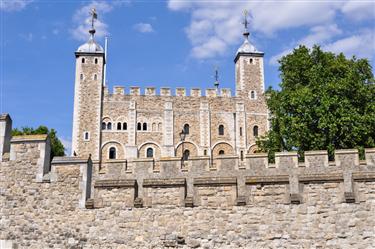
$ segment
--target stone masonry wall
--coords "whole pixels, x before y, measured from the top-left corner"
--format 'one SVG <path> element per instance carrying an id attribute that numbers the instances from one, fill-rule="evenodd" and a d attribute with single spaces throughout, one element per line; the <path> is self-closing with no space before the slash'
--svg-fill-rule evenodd
<path id="1" fill-rule="evenodd" d="M 42 182 L 35 181 L 42 141 L 25 141 L 11 144 L 14 157 L 1 161 L 0 170 L 0 241 L 12 243 L 20 248 L 375 248 L 375 149 L 366 150 L 366 161 L 357 161 L 355 151 L 336 151 L 336 161 L 324 166 L 325 157 L 319 152 L 307 154 L 304 164 L 296 161 L 293 153 L 277 153 L 276 164 L 268 164 L 261 155 L 247 156 L 245 169 L 238 168 L 235 157 L 221 159 L 220 168 L 212 168 L 205 158 L 195 159 L 187 164 L 187 168 L 182 168 L 179 160 L 160 160 L 160 167 L 156 169 L 150 161 L 134 161 L 130 171 L 121 175 L 108 175 L 94 171 L 92 177 L 91 195 L 84 191 L 91 181 L 89 161 L 78 158 L 54 158 L 50 172 L 46 173 Z M 308 161 L 315 161 L 315 167 L 309 167 Z M 143 201 L 143 207 L 139 208 L 139 200 Z"/>

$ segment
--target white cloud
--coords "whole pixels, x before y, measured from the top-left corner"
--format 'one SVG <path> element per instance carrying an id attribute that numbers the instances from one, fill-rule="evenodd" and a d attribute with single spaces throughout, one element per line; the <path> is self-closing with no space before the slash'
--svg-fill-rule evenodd
<path id="1" fill-rule="evenodd" d="M 89 36 L 88 31 L 91 27 L 91 21 L 90 12 L 94 7 L 98 14 L 98 18 L 95 22 L 95 27 L 96 31 L 95 36 L 100 38 L 105 36 L 109 34 L 108 30 L 108 26 L 103 20 L 103 16 L 107 13 L 111 12 L 115 7 L 127 3 L 124 1 L 112 1 L 108 2 L 100 1 L 93 1 L 86 5 L 85 5 L 76 11 L 73 17 L 73 20 L 76 26 L 75 28 L 71 30 L 72 35 L 75 39 L 84 41 L 88 39 Z"/>
<path id="2" fill-rule="evenodd" d="M 358 21 L 368 19 L 373 19 L 375 14 L 375 2 L 373 1 L 357 1 L 351 0 L 353 1 L 349 1 L 342 6 L 341 10 L 347 17 Z"/>
<path id="3" fill-rule="evenodd" d="M 6 11 L 8 12 L 15 11 L 19 11 L 23 9 L 29 4 L 33 1 L 31 0 L 0 0 L 0 10 Z"/>
<path id="4" fill-rule="evenodd" d="M 137 31 L 141 33 L 150 33 L 154 32 L 152 25 L 148 23 L 138 23 L 134 25 L 133 28 Z"/>
<path id="5" fill-rule="evenodd" d="M 365 30 L 357 34 L 337 40 L 323 47 L 326 50 L 331 51 L 337 53 L 343 53 L 347 56 L 350 57 L 354 55 L 361 58 L 372 58 L 375 54 L 375 33 L 369 30 Z"/>
<path id="6" fill-rule="evenodd" d="M 30 33 L 23 34 L 19 34 L 19 36 L 23 39 L 28 42 L 32 42 L 34 38 L 34 37 L 33 33 L 29 32 Z"/>
<path id="7" fill-rule="evenodd" d="M 59 138 L 62 143 L 64 146 L 65 150 L 65 154 L 67 155 L 71 155 L 72 144 L 71 139 L 67 138 Z"/>
<path id="8" fill-rule="evenodd" d="M 353 13 L 359 16 L 356 10 L 363 10 L 360 16 L 365 15 L 369 18 L 375 18 L 375 12 L 369 13 L 375 8 L 369 8 L 375 4 L 371 1 L 366 4 L 357 4 L 352 1 L 341 2 L 337 1 L 266 1 L 256 1 L 236 2 L 211 0 L 203 1 L 188 0 L 184 1 L 176 0 L 168 0 L 168 8 L 173 11 L 183 11 L 191 13 L 191 20 L 186 30 L 187 35 L 192 45 L 192 56 L 201 59 L 209 58 L 222 55 L 232 46 L 236 45 L 240 47 L 242 28 L 242 18 L 241 14 L 244 9 L 250 10 L 251 15 L 250 22 L 250 29 L 252 33 L 269 37 L 276 37 L 278 32 L 294 28 L 311 28 L 309 36 L 306 36 L 302 42 L 309 44 L 318 43 L 322 41 L 328 41 L 342 32 L 335 23 L 338 16 L 353 17 Z M 364 10 L 366 5 L 368 9 Z"/>

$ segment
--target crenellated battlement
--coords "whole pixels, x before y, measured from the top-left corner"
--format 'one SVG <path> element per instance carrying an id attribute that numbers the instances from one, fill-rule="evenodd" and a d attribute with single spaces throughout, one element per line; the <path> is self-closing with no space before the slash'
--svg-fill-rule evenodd
<path id="1" fill-rule="evenodd" d="M 232 97 L 232 90 L 229 88 L 222 88 L 218 89 L 214 88 L 209 88 L 202 91 L 200 88 L 195 88 L 187 89 L 182 87 L 178 87 L 174 89 L 174 90 L 168 87 L 161 87 L 159 90 L 155 87 L 147 87 L 143 88 L 136 86 L 132 86 L 127 89 L 122 86 L 114 86 L 111 93 L 107 87 L 104 88 L 104 93 L 107 95 L 116 95 L 139 96 L 164 96 L 187 97 L 206 97 L 210 98 L 219 97 Z"/>

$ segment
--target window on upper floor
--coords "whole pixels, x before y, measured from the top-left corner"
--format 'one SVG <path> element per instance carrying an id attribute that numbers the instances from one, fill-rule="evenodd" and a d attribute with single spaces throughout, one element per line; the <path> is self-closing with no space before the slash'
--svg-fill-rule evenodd
<path id="1" fill-rule="evenodd" d="M 104 122 L 102 122 L 102 127 L 101 125 L 102 130 L 106 130 L 106 123 Z"/>
<path id="2" fill-rule="evenodd" d="M 161 132 L 162 130 L 162 123 L 158 123 L 158 131 Z"/>
<path id="3" fill-rule="evenodd" d="M 137 125 L 137 130 L 142 130 L 142 123 L 138 122 Z"/>
<path id="4" fill-rule="evenodd" d="M 89 140 L 89 132 L 85 131 L 87 132 L 84 132 L 84 140 L 87 141 Z"/>
<path id="5" fill-rule="evenodd" d="M 147 129 L 147 123 L 143 123 L 143 130 L 146 131 Z"/>
<path id="6" fill-rule="evenodd" d="M 190 151 L 189 150 L 185 150 L 183 154 L 183 160 L 186 160 L 184 161 L 188 160 L 190 155 Z"/>
<path id="7" fill-rule="evenodd" d="M 224 125 L 219 125 L 218 131 L 219 135 L 224 135 Z"/>
<path id="8" fill-rule="evenodd" d="M 151 158 L 155 155 L 153 155 L 154 153 L 153 148 L 148 148 L 146 152 L 146 153 L 147 158 Z"/>
<path id="9" fill-rule="evenodd" d="M 252 100 L 258 99 L 257 98 L 257 94 L 255 90 L 251 90 L 249 94 L 249 98 Z"/>
<path id="10" fill-rule="evenodd" d="M 242 131 L 242 127 L 240 127 L 240 136 L 242 136 L 243 132 Z"/>
<path id="11" fill-rule="evenodd" d="M 243 162 L 244 156 L 244 154 L 242 150 L 240 153 L 241 162 L 242 160 Z"/>
<path id="12" fill-rule="evenodd" d="M 98 64 L 98 60 L 99 59 L 95 58 L 95 64 Z"/>
<path id="13" fill-rule="evenodd" d="M 258 137 L 258 133 L 259 129 L 258 126 L 255 125 L 253 128 L 253 135 L 254 137 Z"/>
<path id="14" fill-rule="evenodd" d="M 224 150 L 220 150 L 219 153 L 219 155 L 224 155 L 225 154 Z"/>
<path id="15" fill-rule="evenodd" d="M 97 74 L 94 74 L 94 80 L 97 80 Z"/>
<path id="16" fill-rule="evenodd" d="M 120 121 L 118 124 L 117 122 L 117 130 L 121 130 L 122 129 L 122 125 Z"/>
<path id="17" fill-rule="evenodd" d="M 83 63 L 81 64 L 85 63 L 85 58 L 82 58 L 81 62 Z"/>
<path id="18" fill-rule="evenodd" d="M 115 147 L 111 147 L 109 150 L 109 159 L 116 159 L 116 148 Z"/>
<path id="19" fill-rule="evenodd" d="M 113 123 L 109 122 L 107 124 L 107 130 L 112 130 L 112 124 Z"/>
<path id="20" fill-rule="evenodd" d="M 125 121 L 122 125 L 122 129 L 125 130 L 127 130 L 127 123 Z"/>
<path id="21" fill-rule="evenodd" d="M 190 130 L 189 124 L 185 124 L 183 128 L 184 134 L 187 135 L 189 134 L 189 130 Z"/>
<path id="22" fill-rule="evenodd" d="M 152 131 L 157 131 L 157 128 L 156 123 L 152 123 Z"/>
<path id="23" fill-rule="evenodd" d="M 80 74 L 80 80 L 83 80 L 83 74 Z"/>

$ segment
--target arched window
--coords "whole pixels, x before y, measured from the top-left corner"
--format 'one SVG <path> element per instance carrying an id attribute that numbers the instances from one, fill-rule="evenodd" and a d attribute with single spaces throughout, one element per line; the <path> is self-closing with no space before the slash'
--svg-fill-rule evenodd
<path id="1" fill-rule="evenodd" d="M 139 122 L 137 125 L 137 130 L 141 130 L 142 128 L 142 124 Z"/>
<path id="2" fill-rule="evenodd" d="M 183 154 L 183 160 L 188 160 L 190 155 L 190 151 L 189 150 L 185 150 Z"/>
<path id="3" fill-rule="evenodd" d="M 121 130 L 122 126 L 123 125 L 119 122 L 118 124 L 117 122 L 117 130 Z"/>
<path id="4" fill-rule="evenodd" d="M 257 98 L 256 93 L 256 92 L 257 91 L 253 90 L 251 91 L 250 92 L 250 99 L 254 100 L 255 99 Z"/>
<path id="5" fill-rule="evenodd" d="M 112 124 L 113 123 L 109 122 L 107 124 L 107 130 L 112 130 Z"/>
<path id="6" fill-rule="evenodd" d="M 254 137 L 258 137 L 258 130 L 259 130 L 258 126 L 254 126 L 253 129 L 253 133 Z"/>
<path id="7" fill-rule="evenodd" d="M 98 64 L 98 60 L 99 59 L 95 58 L 95 64 Z"/>
<path id="8" fill-rule="evenodd" d="M 158 123 L 158 131 L 160 132 L 162 129 L 162 123 Z"/>
<path id="9" fill-rule="evenodd" d="M 204 156 L 208 155 L 207 154 L 207 150 L 204 150 Z"/>
<path id="10" fill-rule="evenodd" d="M 220 150 L 219 153 L 219 155 L 224 155 L 225 154 L 224 150 Z"/>
<path id="11" fill-rule="evenodd" d="M 252 65 L 253 62 L 253 59 L 251 57 L 249 61 Z"/>
<path id="12" fill-rule="evenodd" d="M 125 121 L 122 125 L 122 129 L 125 130 L 127 130 L 127 123 Z"/>
<path id="13" fill-rule="evenodd" d="M 224 126 L 223 125 L 219 125 L 218 131 L 219 135 L 224 135 Z"/>
<path id="14" fill-rule="evenodd" d="M 148 148 L 146 154 L 147 158 L 152 158 L 153 156 L 153 149 L 152 148 Z"/>
<path id="15" fill-rule="evenodd" d="M 116 148 L 115 147 L 111 147 L 109 150 L 109 159 L 116 159 Z"/>
<path id="16" fill-rule="evenodd" d="M 82 60 L 82 63 L 85 63 L 85 58 L 82 58 L 81 62 Z"/>
<path id="17" fill-rule="evenodd" d="M 80 74 L 80 80 L 83 80 L 83 74 Z"/>
<path id="18" fill-rule="evenodd" d="M 189 133 L 189 128 L 190 130 L 189 124 L 185 124 L 183 128 L 185 136 L 186 135 L 190 134 Z"/>
<path id="19" fill-rule="evenodd" d="M 147 130 L 147 123 L 143 123 L 143 130 Z"/>
<path id="20" fill-rule="evenodd" d="M 102 122 L 102 130 L 106 130 L 106 123 L 104 122 Z"/>
<path id="21" fill-rule="evenodd" d="M 152 123 L 152 131 L 156 131 L 157 130 L 156 123 Z"/>
<path id="22" fill-rule="evenodd" d="M 94 74 L 94 80 L 97 80 L 97 74 Z"/>
<path id="23" fill-rule="evenodd" d="M 87 140 L 85 141 L 89 140 L 89 132 L 85 132 L 84 135 L 84 140 Z"/>

